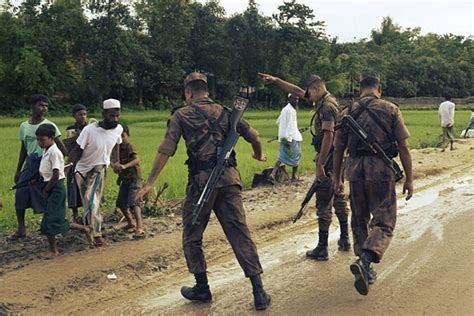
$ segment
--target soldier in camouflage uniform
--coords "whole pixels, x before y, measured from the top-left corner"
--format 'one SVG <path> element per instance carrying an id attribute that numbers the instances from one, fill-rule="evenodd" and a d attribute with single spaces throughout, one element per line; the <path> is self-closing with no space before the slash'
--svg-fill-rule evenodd
<path id="1" fill-rule="evenodd" d="M 317 154 L 315 159 L 316 163 L 316 174 L 318 181 L 322 182 L 321 188 L 316 193 L 316 206 L 319 228 L 319 240 L 316 247 L 306 253 L 306 257 L 317 260 L 328 260 L 328 238 L 332 215 L 333 205 L 340 224 L 340 238 L 338 242 L 339 250 L 346 251 L 350 251 L 350 243 L 348 233 L 348 209 L 343 194 L 334 194 L 333 188 L 332 177 L 333 166 L 332 159 L 334 129 L 338 120 L 339 112 L 339 107 L 335 98 L 327 90 L 324 81 L 318 76 L 311 74 L 306 84 L 306 91 L 300 88 L 279 78 L 266 74 L 259 74 L 267 84 L 274 84 L 281 89 L 300 98 L 304 98 L 311 103 L 316 105 L 315 113 L 313 117 L 312 122 L 315 132 L 313 138 L 313 144 L 316 150 Z"/>
<path id="2" fill-rule="evenodd" d="M 207 268 L 202 247 L 203 233 L 209 221 L 211 209 L 203 209 L 198 218 L 198 224 L 192 225 L 192 212 L 216 162 L 218 149 L 225 141 L 229 126 L 230 110 L 216 103 L 208 97 L 207 78 L 201 73 L 191 73 L 186 78 L 184 82 L 187 105 L 174 111 L 168 123 L 168 128 L 163 141 L 159 147 L 153 168 L 147 182 L 137 195 L 137 199 L 142 199 L 151 189 L 159 174 L 165 165 L 169 157 L 174 155 L 179 140 L 183 135 L 189 158 L 187 162 L 189 173 L 186 195 L 182 210 L 183 224 L 183 248 L 189 271 L 195 275 L 196 283 L 195 287 L 182 287 L 181 294 L 186 298 L 193 301 L 210 302 L 212 298 L 208 283 L 206 272 Z M 244 271 L 246 277 L 250 278 L 253 287 L 254 303 L 256 310 L 266 309 L 271 299 L 263 288 L 261 277 L 262 270 L 256 247 L 251 238 L 246 222 L 241 193 L 241 181 L 239 172 L 236 168 L 235 155 L 222 175 L 209 201 L 230 243 L 238 261 Z M 249 125 L 246 121 L 242 120 L 237 126 L 237 130 L 242 137 L 251 144 L 254 151 L 253 158 L 263 162 L 267 160 L 262 150 L 258 132 Z"/>
<path id="3" fill-rule="evenodd" d="M 339 193 L 343 193 L 343 186 L 341 178 L 341 168 L 344 151 L 348 148 L 349 156 L 345 163 L 345 179 L 349 181 L 350 187 L 350 198 L 352 215 L 351 224 L 354 242 L 354 252 L 359 258 L 349 267 L 355 277 L 355 287 L 360 294 L 368 295 L 369 285 L 376 280 L 376 274 L 370 263 L 379 263 L 392 238 L 396 220 L 396 203 L 395 176 L 391 169 L 361 141 L 347 129 L 343 128 L 337 131 L 335 140 L 334 165 L 335 179 L 334 190 Z M 362 80 L 360 86 L 360 99 L 343 111 L 342 115 L 350 114 L 368 134 L 373 136 L 384 149 L 389 158 L 399 154 L 406 176 L 403 193 L 407 192 L 407 200 L 411 198 L 413 191 L 413 182 L 411 158 L 408 143 L 409 133 L 405 125 L 399 108 L 395 105 L 380 98 L 381 94 L 379 78 L 369 76 Z"/>

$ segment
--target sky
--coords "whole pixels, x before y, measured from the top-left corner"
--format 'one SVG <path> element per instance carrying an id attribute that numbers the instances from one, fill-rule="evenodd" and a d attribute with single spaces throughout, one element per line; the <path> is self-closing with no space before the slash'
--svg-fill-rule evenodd
<path id="1" fill-rule="evenodd" d="M 402 0 L 395 1 L 391 0 L 364 0 L 360 1 L 352 0 L 339 1 L 317 0 L 298 0 L 298 2 L 306 5 L 313 9 L 317 19 L 326 21 L 326 32 L 330 37 L 335 37 L 344 42 L 357 40 L 370 37 L 371 30 L 379 27 L 384 16 L 390 16 L 400 26 L 413 28 L 419 26 L 422 34 L 431 33 L 446 34 L 451 33 L 457 35 L 472 36 L 474 24 L 474 1 L 459 0 L 449 1 L 436 1 L 416 0 L 412 1 Z M 248 0 L 220 0 L 220 4 L 225 8 L 228 15 L 244 11 L 248 4 Z M 257 0 L 260 12 L 268 16 L 278 11 L 277 7 L 282 4 L 284 0 Z M 198 0 L 204 3 L 205 0 Z"/>

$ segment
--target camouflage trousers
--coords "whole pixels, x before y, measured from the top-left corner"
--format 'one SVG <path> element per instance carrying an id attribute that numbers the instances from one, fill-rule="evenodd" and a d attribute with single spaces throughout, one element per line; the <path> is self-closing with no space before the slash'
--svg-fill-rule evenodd
<path id="1" fill-rule="evenodd" d="M 202 246 L 203 233 L 207 226 L 212 208 L 220 223 L 238 261 L 244 272 L 246 277 L 250 277 L 259 274 L 263 272 L 259 259 L 256 246 L 252 240 L 250 234 L 247 224 L 243 206 L 240 186 L 235 185 L 218 188 L 213 192 L 208 204 L 213 206 L 210 208 L 203 208 L 198 219 L 199 224 L 192 225 L 192 213 L 195 203 L 199 200 L 200 191 L 195 189 L 193 185 L 188 185 L 187 196 L 183 204 L 182 214 L 183 222 L 183 248 L 189 272 L 194 274 L 205 272 L 207 267 Z"/>
<path id="2" fill-rule="evenodd" d="M 351 222 L 354 244 L 354 251 L 357 256 L 361 255 L 363 250 L 369 250 L 375 253 L 377 263 L 381 260 L 391 241 L 396 222 L 396 194 L 394 181 L 350 181 L 350 199 L 352 215 Z"/>
<path id="3" fill-rule="evenodd" d="M 328 231 L 332 220 L 332 208 L 334 207 L 336 216 L 340 222 L 347 222 L 348 218 L 348 210 L 346 201 L 344 195 L 336 195 L 334 194 L 332 177 L 331 179 L 330 177 L 316 193 L 316 209 L 320 231 Z"/>

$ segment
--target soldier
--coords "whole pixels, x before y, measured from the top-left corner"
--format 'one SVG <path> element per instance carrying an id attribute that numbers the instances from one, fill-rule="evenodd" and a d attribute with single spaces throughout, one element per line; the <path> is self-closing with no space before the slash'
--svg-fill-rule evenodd
<path id="1" fill-rule="evenodd" d="M 300 98 L 304 98 L 313 104 L 316 104 L 316 110 L 312 120 L 316 132 L 313 138 L 313 144 L 316 150 L 316 174 L 318 181 L 324 182 L 324 187 L 316 192 L 316 205 L 319 228 L 319 240 L 316 248 L 307 252 L 306 256 L 311 259 L 320 260 L 328 260 L 328 238 L 332 215 L 333 205 L 340 224 L 340 238 L 338 242 L 339 250 L 346 251 L 350 251 L 350 243 L 348 233 L 348 209 L 343 195 L 335 195 L 332 186 L 332 163 L 331 154 L 333 150 L 334 127 L 338 119 L 339 109 L 336 99 L 327 91 L 324 81 L 317 75 L 310 75 L 306 85 L 306 91 L 300 88 L 279 78 L 266 74 L 260 74 L 266 84 L 274 84 L 282 90 Z"/>
<path id="2" fill-rule="evenodd" d="M 358 138 L 347 130 L 341 129 L 336 132 L 334 158 L 334 190 L 341 194 L 343 190 L 341 167 L 344 150 L 348 147 L 349 155 L 345 167 L 345 178 L 350 182 L 350 198 L 352 214 L 351 225 L 354 242 L 354 252 L 359 258 L 349 267 L 355 278 L 355 288 L 362 295 L 368 295 L 369 285 L 375 282 L 376 274 L 370 263 L 379 263 L 392 238 L 396 220 L 396 202 L 395 179 L 394 173 L 378 156 L 373 154 Z M 379 78 L 368 76 L 363 79 L 360 84 L 360 100 L 343 111 L 343 115 L 350 114 L 368 134 L 375 138 L 384 149 L 389 157 L 395 157 L 399 151 L 401 161 L 406 174 L 406 180 L 403 187 L 403 193 L 407 192 L 406 200 L 410 199 L 413 193 L 413 180 L 411 159 L 408 142 L 409 133 L 405 125 L 400 111 L 396 105 L 381 99 L 381 90 Z"/>
<path id="3" fill-rule="evenodd" d="M 151 172 L 146 183 L 136 196 L 140 201 L 151 189 L 158 176 L 170 157 L 174 155 L 180 138 L 184 138 L 189 158 L 187 162 L 189 171 L 186 199 L 183 204 L 182 214 L 183 222 L 183 247 L 186 260 L 189 271 L 194 274 L 197 284 L 193 287 L 181 287 L 181 294 L 188 300 L 202 302 L 210 302 L 212 298 L 206 272 L 207 268 L 202 247 L 203 233 L 209 221 L 211 209 L 203 209 L 198 218 L 198 224 L 192 225 L 192 212 L 195 205 L 217 160 L 218 147 L 222 145 L 225 141 L 229 125 L 230 111 L 209 98 L 207 79 L 202 73 L 191 73 L 184 79 L 184 87 L 187 106 L 175 110 L 168 123 L 168 129 L 160 146 Z M 227 167 L 209 201 L 231 245 L 236 257 L 246 276 L 250 278 L 253 287 L 254 305 L 257 310 L 265 310 L 270 303 L 271 298 L 264 290 L 261 278 L 262 268 L 259 261 L 256 247 L 251 238 L 246 222 L 241 193 L 241 182 L 234 158 L 233 163 Z M 237 131 L 247 142 L 251 143 L 254 153 L 253 158 L 260 161 L 266 161 L 266 157 L 262 152 L 261 144 L 258 132 L 249 126 L 248 122 L 242 121 L 238 124 Z"/>

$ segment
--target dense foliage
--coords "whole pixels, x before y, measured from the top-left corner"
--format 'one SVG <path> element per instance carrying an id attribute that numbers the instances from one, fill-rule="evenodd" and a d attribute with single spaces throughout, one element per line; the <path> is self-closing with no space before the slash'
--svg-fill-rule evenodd
<path id="1" fill-rule="evenodd" d="M 208 73 L 212 94 L 219 99 L 227 99 L 243 87 L 247 87 L 254 102 L 268 106 L 276 103 L 283 95 L 273 88 L 265 88 L 256 75 L 258 71 L 269 72 L 301 85 L 310 72 L 316 72 L 325 79 L 331 92 L 340 95 L 357 88 L 357 82 L 361 75 L 368 72 L 378 74 L 383 81 L 385 94 L 397 97 L 428 96 L 441 96 L 446 90 L 458 98 L 473 95 L 474 52 L 472 39 L 454 35 L 420 34 L 420 29 L 402 29 L 389 18 L 384 18 L 379 29 L 373 30 L 370 38 L 351 43 L 341 43 L 325 34 L 325 23 L 315 19 L 315 12 L 305 5 L 292 0 L 281 5 L 277 14 L 270 17 L 262 15 L 255 0 L 250 0 L 247 8 L 243 13 L 227 16 L 217 0 L 204 3 L 188 0 L 137 0 L 133 1 L 95 0 L 84 1 L 64 0 L 49 1 L 29 0 L 16 7 L 6 4 L 0 13 L 0 111 L 10 113 L 22 107 L 30 94 L 40 92 L 52 97 L 53 106 L 59 107 L 78 102 L 93 105 L 107 97 L 116 97 L 126 103 L 148 108 L 167 108 L 181 99 L 181 83 L 185 73 L 196 69 Z"/>

